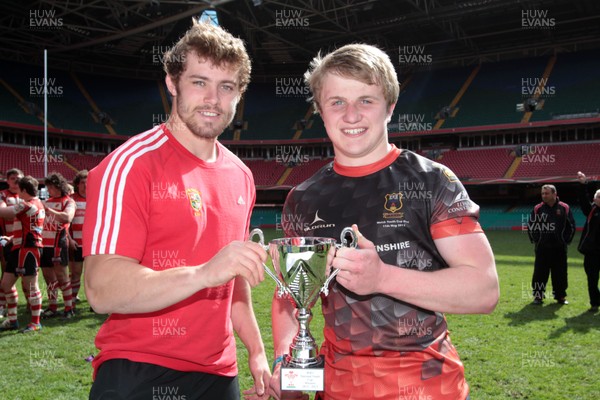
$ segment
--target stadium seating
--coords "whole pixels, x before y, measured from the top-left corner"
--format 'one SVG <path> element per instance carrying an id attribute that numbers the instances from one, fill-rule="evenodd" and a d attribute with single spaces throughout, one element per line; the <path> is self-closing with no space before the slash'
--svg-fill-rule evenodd
<path id="1" fill-rule="evenodd" d="M 533 113 L 531 121 L 538 121 L 549 120 L 556 116 L 579 114 L 589 112 L 600 112 L 600 77 L 597 73 L 600 69 L 600 55 L 598 51 L 588 51 L 577 53 L 563 53 L 558 55 L 556 63 L 548 81 L 548 95 L 542 97 L 544 101 L 543 109 Z"/>
<path id="2" fill-rule="evenodd" d="M 307 95 L 300 95 L 302 87 L 297 85 L 297 81 L 290 78 L 278 78 L 286 81 L 275 81 L 264 83 L 251 83 L 245 96 L 244 119 L 247 123 L 247 129 L 242 132 L 241 139 L 253 140 L 272 139 L 292 139 L 295 132 L 294 127 L 299 120 L 303 119 L 309 107 L 306 101 Z"/>
<path id="3" fill-rule="evenodd" d="M 292 171 L 286 180 L 285 179 L 284 185 L 288 185 L 295 186 L 309 178 L 321 168 L 328 163 L 332 161 L 332 159 L 313 159 L 307 163 L 303 163 L 294 167 Z"/>
<path id="4" fill-rule="evenodd" d="M 9 169 L 16 167 L 22 170 L 26 175 L 30 175 L 39 180 L 45 177 L 44 172 L 44 158 L 43 149 L 38 147 L 22 147 L 0 146 L 0 151 L 2 155 L 0 158 L 0 171 L 4 172 Z M 55 171 L 61 173 L 67 180 L 72 180 L 76 172 L 65 163 L 73 153 L 61 151 L 51 152 L 48 156 L 48 173 Z"/>
<path id="5" fill-rule="evenodd" d="M 531 177 L 576 176 L 577 171 L 585 171 L 590 175 L 596 175 L 600 174 L 600 163 L 598 160 L 598 154 L 600 154 L 600 143 L 588 143 L 584 144 L 544 145 L 529 146 L 533 153 L 524 155 L 518 168 L 512 178 Z"/>
<path id="6" fill-rule="evenodd" d="M 458 104 L 459 110 L 455 117 L 446 120 L 443 128 L 449 128 L 471 126 L 489 125 L 520 122 L 523 114 L 516 111 L 516 103 L 522 103 L 528 96 L 522 96 L 522 80 L 540 78 L 544 71 L 548 58 L 536 58 L 523 59 L 483 64 L 478 74 Z"/>
<path id="7" fill-rule="evenodd" d="M 268 161 L 266 160 L 244 160 L 244 163 L 249 167 L 253 174 L 256 186 L 274 186 L 278 180 L 286 169 L 285 165 L 278 163 L 273 160 Z"/>
<path id="8" fill-rule="evenodd" d="M 408 80 L 408 76 L 400 76 L 401 89 L 394 113 L 391 120 L 392 125 L 400 122 L 409 123 L 417 120 L 423 124 L 435 125 L 435 116 L 444 106 L 448 106 L 469 75 L 470 71 L 468 68 L 452 68 L 454 69 L 436 70 L 420 72 L 411 75 L 407 85 L 402 84 Z M 400 129 L 401 131 L 412 130 L 409 126 L 401 125 L 401 127 L 409 129 Z"/>
<path id="9" fill-rule="evenodd" d="M 514 157 L 511 153 L 511 149 L 503 147 L 504 148 L 483 148 L 452 150 L 443 152 L 441 157 L 436 161 L 449 167 L 461 180 L 491 178 L 501 178 L 513 161 Z"/>

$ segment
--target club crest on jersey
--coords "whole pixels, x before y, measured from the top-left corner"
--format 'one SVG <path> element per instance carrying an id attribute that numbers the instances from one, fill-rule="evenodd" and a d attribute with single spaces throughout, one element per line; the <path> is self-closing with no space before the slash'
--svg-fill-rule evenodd
<path id="1" fill-rule="evenodd" d="M 188 198 L 190 202 L 190 204 L 194 212 L 194 216 L 200 216 L 202 213 L 202 199 L 200 193 L 197 189 L 192 188 L 190 189 L 186 189 L 186 193 Z"/>
<path id="2" fill-rule="evenodd" d="M 450 170 L 447 168 L 443 168 L 443 172 L 449 182 L 457 182 L 458 180 L 457 176 Z"/>
<path id="3" fill-rule="evenodd" d="M 401 192 L 396 193 L 386 194 L 385 199 L 384 208 L 392 213 L 395 213 L 399 211 L 402 207 L 403 206 L 402 199 L 403 196 Z"/>

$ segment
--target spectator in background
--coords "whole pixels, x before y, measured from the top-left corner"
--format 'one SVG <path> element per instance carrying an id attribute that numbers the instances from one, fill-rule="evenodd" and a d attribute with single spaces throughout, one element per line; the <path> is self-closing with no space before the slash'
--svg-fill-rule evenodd
<path id="1" fill-rule="evenodd" d="M 548 279 L 551 274 L 554 299 L 560 304 L 568 304 L 566 291 L 568 287 L 567 256 L 567 248 L 575 235 L 575 222 L 569 205 L 559 200 L 555 185 L 542 185 L 541 193 L 542 201 L 534 207 L 530 215 L 528 223 L 528 234 L 531 242 L 535 244 L 535 253 L 534 270 L 532 279 L 533 303 L 539 305 L 543 304 Z"/>
<path id="2" fill-rule="evenodd" d="M 579 202 L 583 213 L 586 218 L 578 249 L 584 256 L 584 269 L 587 275 L 588 291 L 591 305 L 590 312 L 598 312 L 600 304 L 600 291 L 598 286 L 600 270 L 600 189 L 596 190 L 591 203 L 589 202 L 588 191 L 588 179 L 584 173 L 578 171 L 578 179 L 581 184 L 579 190 Z"/>
<path id="3" fill-rule="evenodd" d="M 19 195 L 18 197 L 19 189 L 18 182 L 24 175 L 21 169 L 13 168 L 6 171 L 6 177 L 8 188 L 0 191 L 0 205 L 2 202 L 4 206 L 13 206 L 20 202 Z M 2 251 L 2 258 L 3 260 L 0 265 L 3 275 L 6 265 L 13 243 L 12 239 L 15 232 L 21 233 L 21 223 L 17 218 L 11 217 L 6 218 L 0 218 L 0 223 L 4 236 L 8 239 L 7 242 L 0 251 Z M 0 319 L 7 314 L 6 300 L 6 296 L 2 288 L 0 286 Z M 24 293 L 28 292 L 28 288 L 24 287 Z"/>
<path id="4" fill-rule="evenodd" d="M 38 191 L 38 181 L 29 175 L 18 180 L 19 191 L 18 195 L 23 201 L 11 206 L 0 208 L 0 216 L 6 218 L 15 218 L 19 220 L 21 228 L 20 232 L 14 232 L 13 245 L 9 256 L 5 273 L 2 278 L 0 285 L 7 294 L 8 318 L 0 325 L 0 330 L 16 330 L 19 326 L 17 317 L 18 293 L 14 286 L 18 278 L 22 278 L 23 286 L 29 288 L 28 294 L 31 314 L 31 323 L 22 331 L 23 333 L 39 331 L 42 327 L 40 321 L 42 297 L 38 285 L 38 272 L 42 247 L 42 232 L 45 214 L 44 206 L 37 197 Z"/>
<path id="5" fill-rule="evenodd" d="M 49 302 L 49 307 L 41 313 L 43 318 L 52 318 L 58 316 L 58 287 L 60 287 L 63 296 L 64 306 L 63 319 L 70 319 L 74 314 L 72 304 L 72 289 L 68 273 L 68 249 L 67 232 L 75 214 L 76 208 L 75 202 L 68 196 L 69 186 L 65 178 L 60 173 L 52 172 L 44 181 L 50 197 L 44 202 L 46 213 L 46 217 L 44 222 L 43 241 L 44 245 L 41 264 L 43 274 L 47 287 Z"/>
<path id="6" fill-rule="evenodd" d="M 68 236 L 69 246 L 71 252 L 69 261 L 70 279 L 72 289 L 73 309 L 76 310 L 76 304 L 79 300 L 78 295 L 83 266 L 82 247 L 82 232 L 86 207 L 87 178 L 88 174 L 88 170 L 80 170 L 73 179 L 74 192 L 72 198 L 76 205 L 76 209 L 75 214 L 70 226 L 70 231 Z"/>
<path id="7" fill-rule="evenodd" d="M 178 397 L 188 400 L 205 399 L 233 400 L 239 398 L 235 331 L 248 351 L 248 361 L 254 384 L 251 393 L 263 399 L 268 398 L 269 366 L 252 305 L 250 288 L 264 279 L 263 263 L 268 255 L 260 245 L 247 240 L 252 209 L 257 196 L 251 171 L 217 139 L 232 120 L 238 103 L 249 82 L 251 65 L 243 42 L 217 26 L 194 20 L 193 25 L 165 56 L 166 85 L 173 99 L 171 113 L 167 122 L 133 137 L 108 156 L 88 174 L 87 209 L 83 231 L 84 278 L 87 299 L 96 312 L 111 314 L 98 332 L 95 342 L 100 351 L 93 361 L 94 377 L 89 399 L 151 399 L 156 387 L 177 388 Z"/>

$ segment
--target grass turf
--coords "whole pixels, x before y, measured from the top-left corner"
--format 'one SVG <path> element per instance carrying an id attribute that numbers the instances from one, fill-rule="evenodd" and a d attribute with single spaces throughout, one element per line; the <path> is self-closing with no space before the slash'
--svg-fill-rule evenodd
<path id="1" fill-rule="evenodd" d="M 500 278 L 501 296 L 496 310 L 490 315 L 447 315 L 452 339 L 463 361 L 473 400 L 486 399 L 511 399 L 556 400 L 570 399 L 591 400 L 600 398 L 600 345 L 600 313 L 590 313 L 585 274 L 582 265 L 582 257 L 576 250 L 578 234 L 569 250 L 569 305 L 560 306 L 548 298 L 543 306 L 531 305 L 530 283 L 533 265 L 533 249 L 524 233 L 508 231 L 488 231 L 488 235 L 495 255 Z M 0 398 L 8 400 L 69 399 L 87 399 L 91 383 L 91 364 L 84 359 L 97 352 L 92 341 L 105 316 L 90 313 L 82 290 L 78 317 L 67 322 L 56 320 L 43 321 L 44 327 L 41 332 L 26 334 L 11 332 L 0 333 Z M 262 284 L 252 290 L 255 310 L 269 357 L 272 362 L 272 347 L 270 305 L 275 285 L 267 278 Z M 240 383 L 242 390 L 251 386 L 245 349 L 238 344 Z M 310 328 L 318 343 L 322 340 L 323 322 L 317 305 Z M 22 294 L 20 294 L 19 320 L 23 328 L 28 321 Z M 267 240 L 274 235 L 274 231 L 266 231 Z"/>

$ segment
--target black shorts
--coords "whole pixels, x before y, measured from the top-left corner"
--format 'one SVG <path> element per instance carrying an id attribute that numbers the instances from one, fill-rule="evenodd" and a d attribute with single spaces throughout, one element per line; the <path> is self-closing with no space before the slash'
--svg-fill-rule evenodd
<path id="1" fill-rule="evenodd" d="M 6 269 L 5 273 L 12 273 L 18 276 L 33 276 L 37 275 L 37 272 L 40 265 L 41 252 L 41 248 L 20 248 L 12 251 L 11 252 L 8 257 Z"/>
<path id="2" fill-rule="evenodd" d="M 59 262 L 59 264 L 66 267 L 68 264 L 69 259 L 68 256 L 68 246 L 63 246 L 59 248 L 48 247 L 44 247 L 42 252 L 41 265 L 42 268 L 49 268 L 54 266 L 54 261 Z"/>
<path id="3" fill-rule="evenodd" d="M 192 400 L 238 400 L 240 395 L 238 377 L 227 377 L 197 372 L 186 372 L 178 371 L 152 364 L 136 362 L 124 359 L 113 359 L 103 362 L 99 369 L 89 395 L 89 400 L 144 400 L 166 398 Z"/>
<path id="4" fill-rule="evenodd" d="M 80 247 L 79 245 L 75 251 L 74 249 L 73 255 L 73 259 L 70 261 L 79 262 L 83 262 L 82 249 L 81 245 Z"/>
<path id="5" fill-rule="evenodd" d="M 7 261 L 11 252 L 13 244 L 12 245 L 12 241 L 8 243 L 7 244 L 7 245 L 3 247 L 3 251 L 4 259 Z"/>

